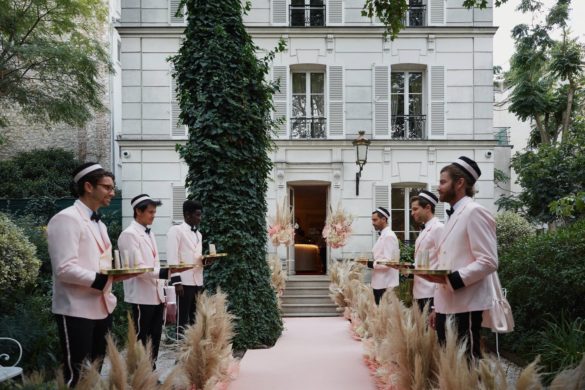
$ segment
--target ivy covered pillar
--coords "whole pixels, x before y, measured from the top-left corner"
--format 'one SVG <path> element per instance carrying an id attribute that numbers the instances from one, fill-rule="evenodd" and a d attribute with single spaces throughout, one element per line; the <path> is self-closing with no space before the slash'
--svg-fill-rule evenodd
<path id="1" fill-rule="evenodd" d="M 189 190 L 189 198 L 199 200 L 203 205 L 204 214 L 201 229 L 204 239 L 204 251 L 209 243 L 214 243 L 219 252 L 227 252 L 229 257 L 219 260 L 204 271 L 205 287 L 212 292 L 219 287 L 228 294 L 230 311 L 237 316 L 235 350 L 274 345 L 283 330 L 275 293 L 270 284 L 270 272 L 266 260 L 266 211 L 267 178 L 273 168 L 268 153 L 272 146 L 272 96 L 276 87 L 266 81 L 273 53 L 260 60 L 256 55 L 258 50 L 243 25 L 242 14 L 246 6 L 239 0 L 185 0 L 188 22 L 184 40 L 177 55 L 172 58 L 182 121 L 189 129 L 188 142 L 183 146 L 177 146 L 177 150 L 189 167 L 185 185 Z"/>

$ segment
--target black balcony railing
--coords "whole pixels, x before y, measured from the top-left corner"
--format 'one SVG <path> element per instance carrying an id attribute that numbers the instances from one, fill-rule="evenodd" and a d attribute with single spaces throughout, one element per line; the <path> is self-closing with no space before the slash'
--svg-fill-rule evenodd
<path id="1" fill-rule="evenodd" d="M 425 133 L 426 115 L 393 115 L 391 119 L 391 124 L 392 138 L 397 139 L 425 139 Z"/>
<path id="2" fill-rule="evenodd" d="M 417 27 L 426 26 L 426 6 L 421 4 L 411 4 L 409 7 L 404 19 L 403 24 L 407 27 Z"/>
<path id="3" fill-rule="evenodd" d="M 326 138 L 326 118 L 316 117 L 311 118 L 301 117 L 295 117 L 291 119 L 291 137 L 295 139 L 313 139 Z"/>
<path id="4" fill-rule="evenodd" d="M 289 5 L 289 18 L 291 26 L 325 26 L 325 5 L 306 5 L 302 6 L 293 5 Z"/>

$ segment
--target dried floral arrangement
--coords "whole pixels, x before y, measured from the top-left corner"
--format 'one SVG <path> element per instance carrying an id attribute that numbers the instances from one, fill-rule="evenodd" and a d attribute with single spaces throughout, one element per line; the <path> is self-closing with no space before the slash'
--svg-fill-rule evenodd
<path id="1" fill-rule="evenodd" d="M 339 202 L 335 210 L 333 210 L 330 205 L 330 213 L 326 221 L 322 234 L 323 237 L 326 241 L 327 245 L 333 248 L 340 248 L 346 245 L 348 239 L 351 235 L 352 231 L 352 227 L 351 227 L 354 217 L 344 211 Z"/>
<path id="2" fill-rule="evenodd" d="M 276 248 L 280 245 L 288 246 L 294 244 L 294 234 L 295 226 L 289 206 L 286 198 L 279 204 L 277 204 L 276 212 L 276 216 L 270 219 L 270 223 L 268 229 L 268 233 L 271 242 Z"/>

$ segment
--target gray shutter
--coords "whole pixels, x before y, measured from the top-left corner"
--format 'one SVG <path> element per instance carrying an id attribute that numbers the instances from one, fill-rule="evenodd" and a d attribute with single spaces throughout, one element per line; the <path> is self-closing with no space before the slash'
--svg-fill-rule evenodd
<path id="1" fill-rule="evenodd" d="M 343 24 L 343 0 L 329 0 L 326 7 L 327 9 L 328 25 L 337 24 Z"/>
<path id="2" fill-rule="evenodd" d="M 338 137 L 340 138 L 344 136 L 344 99 L 343 66 L 328 66 L 328 79 L 329 105 L 328 118 L 329 136 L 334 138 Z"/>
<path id="3" fill-rule="evenodd" d="M 185 23 L 185 18 L 184 14 L 185 10 L 182 11 L 183 15 L 177 16 L 176 15 L 177 11 L 179 8 L 181 1 L 182 0 L 169 0 L 169 6 L 168 4 L 169 14 L 169 23 L 173 25 L 184 25 Z"/>
<path id="4" fill-rule="evenodd" d="M 443 222 L 445 219 L 445 203 L 439 201 L 435 208 L 435 215 L 439 220 Z M 438 197 L 439 197 L 438 190 L 438 186 L 431 186 L 431 192 L 437 196 Z"/>
<path id="5" fill-rule="evenodd" d="M 445 0 L 430 0 L 430 25 L 445 25 Z"/>
<path id="6" fill-rule="evenodd" d="M 389 186 L 384 184 L 374 183 L 373 186 L 373 206 L 372 211 L 379 207 L 383 207 L 390 211 L 391 209 L 390 205 Z M 374 232 L 373 237 L 373 242 L 377 241 L 377 236 Z M 391 219 L 387 222 L 391 223 Z"/>
<path id="7" fill-rule="evenodd" d="M 390 71 L 389 66 L 374 66 L 374 136 L 379 137 L 386 137 L 390 135 L 389 128 L 389 106 L 390 108 L 389 93 L 390 89 L 389 84 Z"/>
<path id="8" fill-rule="evenodd" d="M 272 24 L 286 25 L 287 21 L 287 0 L 272 0 L 272 7 L 271 11 L 272 17 Z"/>
<path id="9" fill-rule="evenodd" d="M 431 138 L 440 138 L 445 136 L 445 66 L 431 66 L 431 78 Z"/>
<path id="10" fill-rule="evenodd" d="M 284 122 L 277 127 L 277 135 L 280 137 L 286 137 L 287 133 L 287 127 L 288 123 L 287 116 L 288 80 L 288 70 L 287 66 L 273 66 L 273 82 L 279 82 L 279 90 L 273 95 L 274 113 L 274 119 L 276 120 L 284 117 Z"/>
<path id="11" fill-rule="evenodd" d="M 177 98 L 176 93 L 177 89 L 175 79 L 170 74 L 170 85 L 171 95 L 170 100 L 171 104 L 170 111 L 170 131 L 172 137 L 185 137 L 187 133 L 187 126 L 181 124 L 179 118 L 181 111 Z"/>
<path id="12" fill-rule="evenodd" d="M 183 220 L 183 204 L 186 199 L 186 191 L 184 185 L 172 185 L 172 223 L 181 223 Z"/>

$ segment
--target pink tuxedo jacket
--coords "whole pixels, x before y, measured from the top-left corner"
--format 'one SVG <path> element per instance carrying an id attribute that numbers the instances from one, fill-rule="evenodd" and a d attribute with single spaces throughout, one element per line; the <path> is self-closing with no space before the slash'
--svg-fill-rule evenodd
<path id="1" fill-rule="evenodd" d="M 118 247 L 121 254 L 125 252 L 131 256 L 139 255 L 139 259 L 134 259 L 136 267 L 149 267 L 154 268 L 153 272 L 142 274 L 134 278 L 124 281 L 124 301 L 130 303 L 156 305 L 165 302 L 164 289 L 165 280 L 159 279 L 160 271 L 160 262 L 155 238 L 153 233 L 145 234 L 145 227 L 133 220 L 130 225 L 121 233 L 118 239 Z"/>
<path id="2" fill-rule="evenodd" d="M 97 223 L 98 229 L 93 230 L 90 224 L 95 224 L 90 218 L 84 206 L 78 199 L 74 205 L 63 210 L 50 219 L 47 230 L 49 255 L 51 259 L 53 282 L 52 313 L 95 320 L 106 318 L 114 309 L 116 305 L 116 299 L 111 290 L 113 277 L 109 277 L 105 287 L 101 290 L 91 287 L 96 280 L 100 269 L 100 257 L 106 256 L 111 259 L 111 246 L 106 227 L 102 222 Z"/>
<path id="3" fill-rule="evenodd" d="M 464 287 L 454 289 L 450 282 L 438 285 L 434 297 L 435 310 L 439 313 L 449 314 L 473 311 L 481 311 L 491 308 L 493 304 L 493 293 L 488 276 L 498 268 L 497 246 L 495 221 L 490 212 L 469 197 L 465 197 L 459 203 L 454 213 L 445 226 L 443 234 L 439 244 L 439 269 L 448 269 L 459 274 Z"/>
<path id="4" fill-rule="evenodd" d="M 385 227 L 382 231 L 372 250 L 374 260 L 398 260 L 400 256 L 399 244 L 395 233 L 389 227 Z M 399 271 L 382 265 L 374 265 L 374 268 L 372 272 L 371 285 L 373 289 L 379 289 L 392 288 L 398 286 L 399 282 Z"/>
<path id="5" fill-rule="evenodd" d="M 175 225 L 170 228 L 167 234 L 167 261 L 169 265 L 173 265 L 177 264 L 181 261 L 188 263 L 194 263 L 201 266 L 173 275 L 173 279 L 180 274 L 181 283 L 185 285 L 194 286 L 203 286 L 203 265 L 200 260 L 196 260 L 202 253 L 202 236 L 200 232 L 193 233 L 190 226 L 184 222 L 179 225 Z"/>
<path id="6" fill-rule="evenodd" d="M 418 250 L 428 250 L 429 254 L 429 268 L 433 269 L 437 267 L 438 261 L 438 245 L 443 233 L 444 225 L 435 217 L 434 217 L 425 224 L 425 228 L 416 239 L 415 246 L 415 259 L 416 261 Z M 430 298 L 434 296 L 436 284 L 425 280 L 418 276 L 414 276 L 413 289 L 413 297 L 416 299 Z"/>

